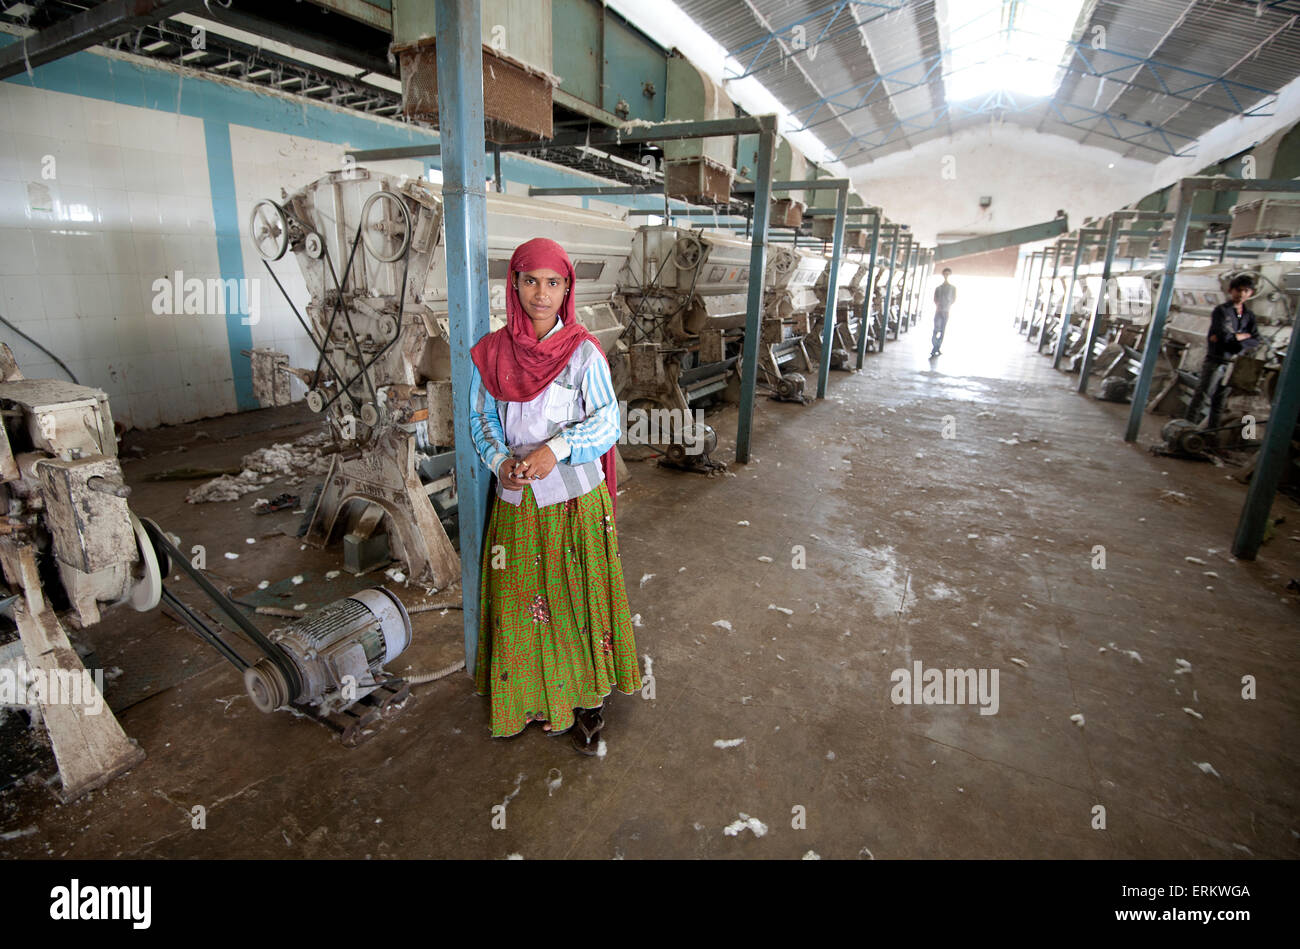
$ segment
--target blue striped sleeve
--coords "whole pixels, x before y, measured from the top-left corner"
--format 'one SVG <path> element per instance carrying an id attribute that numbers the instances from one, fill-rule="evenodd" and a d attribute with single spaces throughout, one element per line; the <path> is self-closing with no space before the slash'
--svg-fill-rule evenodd
<path id="1" fill-rule="evenodd" d="M 563 429 L 561 433 L 569 449 L 566 463 L 576 466 L 598 459 L 619 441 L 620 433 L 620 413 L 607 362 L 599 353 L 593 353 L 582 381 L 582 396 L 588 414 L 584 420 Z"/>
<path id="2" fill-rule="evenodd" d="M 505 438 L 496 400 L 483 385 L 477 366 L 471 363 L 470 404 L 470 430 L 477 455 L 493 474 L 497 474 L 500 464 L 511 455 L 505 443 Z"/>

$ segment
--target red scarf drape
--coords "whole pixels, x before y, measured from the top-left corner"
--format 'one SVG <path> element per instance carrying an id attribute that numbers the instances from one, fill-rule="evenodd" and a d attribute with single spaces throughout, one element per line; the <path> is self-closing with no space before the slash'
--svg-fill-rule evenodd
<path id="1" fill-rule="evenodd" d="M 527 402 L 533 399 L 554 381 L 583 342 L 590 339 L 600 348 L 599 341 L 576 319 L 576 277 L 570 258 L 559 244 L 547 238 L 535 238 L 520 245 L 511 257 L 506 284 L 507 326 L 482 337 L 471 349 L 470 354 L 486 389 L 499 401 Z M 538 340 L 514 284 L 514 274 L 549 269 L 569 278 L 569 289 L 561 309 L 562 328 L 544 340 Z M 600 458 L 612 505 L 616 507 L 617 483 L 615 447 Z"/>

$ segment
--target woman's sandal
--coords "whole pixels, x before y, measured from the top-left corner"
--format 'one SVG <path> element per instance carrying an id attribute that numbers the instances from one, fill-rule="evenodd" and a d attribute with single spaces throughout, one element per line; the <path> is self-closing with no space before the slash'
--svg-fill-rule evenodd
<path id="1" fill-rule="evenodd" d="M 599 742 L 599 734 L 604 725 L 602 710 L 598 709 L 575 709 L 575 724 L 572 730 L 572 742 L 575 748 L 579 753 L 589 756 L 596 756 Z"/>

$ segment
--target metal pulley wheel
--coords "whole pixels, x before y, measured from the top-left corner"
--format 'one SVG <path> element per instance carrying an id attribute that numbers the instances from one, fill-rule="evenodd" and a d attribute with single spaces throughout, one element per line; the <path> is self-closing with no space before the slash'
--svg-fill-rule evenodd
<path id="1" fill-rule="evenodd" d="M 380 419 L 380 413 L 377 407 L 371 402 L 366 402 L 361 406 L 360 413 L 360 418 L 363 423 L 369 427 L 373 427 L 377 425 Z"/>
<path id="2" fill-rule="evenodd" d="M 309 408 L 313 413 L 319 413 L 324 410 L 325 400 L 324 393 L 317 389 L 311 389 L 306 396 L 306 401 Z"/>
<path id="3" fill-rule="evenodd" d="M 337 404 L 341 417 L 354 416 L 357 408 L 349 396 L 343 395 L 338 399 Z"/>
<path id="4" fill-rule="evenodd" d="M 797 259 L 793 256 L 782 255 L 775 255 L 772 261 L 773 271 L 779 275 L 783 276 L 790 272 L 794 267 Z"/>
<path id="5" fill-rule="evenodd" d="M 398 334 L 399 327 L 397 322 L 393 317 L 387 316 L 379 318 L 378 325 L 378 330 L 381 337 L 384 341 L 392 341 Z"/>
<path id="6" fill-rule="evenodd" d="M 281 259 L 287 251 L 289 244 L 289 219 L 283 208 L 277 203 L 269 199 L 262 199 L 255 204 L 250 214 L 249 233 L 260 256 L 269 261 L 275 261 Z"/>
<path id="7" fill-rule="evenodd" d="M 700 264 L 704 256 L 704 247 L 702 241 L 694 236 L 689 236 L 678 237 L 674 245 L 672 253 L 672 261 L 675 267 L 680 270 L 691 270 Z"/>
<path id="8" fill-rule="evenodd" d="M 324 245 L 320 235 L 314 232 L 311 232 L 306 235 L 304 242 L 304 251 L 311 259 L 319 259 L 323 254 Z"/>
<path id="9" fill-rule="evenodd" d="M 1161 433 L 1170 449 L 1191 454 L 1200 454 L 1206 449 L 1206 437 L 1196 424 L 1185 419 L 1173 419 L 1164 426 Z"/>
<path id="10" fill-rule="evenodd" d="M 404 200 L 398 195 L 390 191 L 380 190 L 371 194 L 362 207 L 361 217 L 362 227 L 362 240 L 368 253 L 377 260 L 383 262 L 393 262 L 401 259 L 409 246 L 412 232 L 412 225 L 410 213 Z M 371 219 L 378 205 L 380 210 L 378 219 Z"/>
<path id="11" fill-rule="evenodd" d="M 153 609 L 161 600 L 163 579 L 171 567 L 166 553 L 158 550 L 146 531 L 141 521 L 134 513 L 130 513 L 130 519 L 137 543 L 139 562 L 132 571 L 131 585 L 123 600 L 141 613 Z"/>

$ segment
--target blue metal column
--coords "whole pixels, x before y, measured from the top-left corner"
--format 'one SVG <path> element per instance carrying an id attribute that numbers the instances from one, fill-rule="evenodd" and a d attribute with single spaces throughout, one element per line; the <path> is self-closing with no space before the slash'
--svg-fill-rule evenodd
<path id="1" fill-rule="evenodd" d="M 878 208 L 873 215 L 873 222 L 870 253 L 864 298 L 864 310 L 859 319 L 859 334 L 856 363 L 856 369 L 863 369 L 865 356 L 867 335 L 873 329 L 870 318 L 871 314 L 872 295 L 879 245 L 881 215 Z"/>
<path id="2" fill-rule="evenodd" d="M 743 346 L 740 401 L 737 426 L 736 461 L 743 464 L 749 461 L 752 422 L 755 398 L 759 355 L 767 240 L 772 181 L 772 163 L 775 140 L 774 118 L 772 128 L 759 132 L 759 139 L 753 208 L 754 212 L 746 318 L 746 329 Z"/>
<path id="3" fill-rule="evenodd" d="M 474 451 L 469 422 L 471 364 L 469 348 L 489 331 L 489 301 L 487 271 L 486 180 L 480 0 L 436 0 L 435 29 L 439 40 L 437 62 L 445 236 L 455 440 L 463 614 L 467 673 L 474 674 L 480 613 L 479 579 L 490 475 Z"/>
<path id="4" fill-rule="evenodd" d="M 1129 418 L 1124 438 L 1128 442 L 1135 441 L 1139 432 L 1155 368 L 1161 349 L 1164 326 L 1172 300 L 1176 272 L 1183 251 L 1192 213 L 1192 191 L 1184 181 L 1179 183 L 1177 212 L 1174 222 L 1161 286 L 1148 329 L 1141 367 L 1132 398 Z"/>
<path id="5" fill-rule="evenodd" d="M 1032 252 L 1027 258 L 1023 258 L 1025 267 L 1019 301 L 1013 324 L 1018 333 L 1024 328 L 1025 313 L 1029 303 L 1029 293 L 1033 280 L 1033 269 L 1036 262 L 1037 252 Z"/>
<path id="6" fill-rule="evenodd" d="M 903 331 L 904 290 L 906 286 L 910 267 L 913 238 L 911 233 L 903 234 L 902 248 L 903 248 L 901 260 L 899 267 L 902 271 L 898 286 L 899 312 L 898 321 L 895 328 L 894 339 L 899 339 Z M 891 292 L 891 305 L 893 295 Z"/>
<path id="7" fill-rule="evenodd" d="M 1290 345 L 1278 378 L 1277 393 L 1269 416 L 1264 440 L 1239 521 L 1232 548 L 1235 557 L 1253 561 L 1263 540 L 1279 480 L 1286 465 L 1300 409 L 1300 357 L 1296 354 L 1300 347 Z"/>
<path id="8" fill-rule="evenodd" d="M 1045 249 L 1039 252 L 1039 260 L 1038 273 L 1035 281 L 1035 285 L 1033 301 L 1025 331 L 1026 339 L 1029 340 L 1032 335 L 1034 327 L 1034 322 L 1037 317 L 1038 309 L 1038 304 L 1040 300 L 1044 273 L 1046 269 L 1046 263 L 1049 252 Z"/>
<path id="9" fill-rule="evenodd" d="M 829 374 L 835 326 L 838 317 L 837 310 L 837 281 L 843 244 L 843 236 L 849 184 L 846 179 L 838 188 L 835 220 L 827 297 L 826 315 L 824 319 L 823 334 L 817 391 L 817 398 L 825 398 Z"/>
<path id="10" fill-rule="evenodd" d="M 1046 327 L 1050 317 L 1051 307 L 1054 298 L 1055 282 L 1059 273 L 1059 265 L 1065 241 L 1058 240 L 1053 257 L 1052 275 L 1048 285 L 1048 293 L 1044 308 L 1043 320 L 1039 329 L 1039 333 L 1036 343 L 1036 347 L 1041 354 L 1046 338 Z"/>
<path id="11" fill-rule="evenodd" d="M 914 310 L 918 315 L 918 321 L 923 314 L 926 303 L 925 291 L 933 275 L 934 255 L 934 248 L 921 250 L 922 262 L 920 272 L 914 288 Z"/>
<path id="12" fill-rule="evenodd" d="M 919 245 L 911 234 L 907 234 L 905 254 L 903 276 L 900 286 L 900 299 L 899 334 L 910 329 L 910 300 L 911 286 L 915 276 Z"/>
<path id="13" fill-rule="evenodd" d="M 1085 229 L 1081 228 L 1078 236 L 1069 286 L 1063 302 L 1062 311 L 1062 317 L 1058 339 L 1053 359 L 1053 369 L 1059 369 L 1067 344 L 1072 315 L 1071 311 L 1073 294 L 1077 286 L 1079 268 L 1086 244 L 1085 237 Z"/>
<path id="14" fill-rule="evenodd" d="M 916 248 L 917 259 L 913 274 L 909 297 L 909 309 L 912 315 L 913 324 L 919 322 L 920 314 L 918 308 L 920 304 L 919 293 L 919 286 L 922 281 L 927 259 L 927 250 L 920 245 L 919 239 Z"/>
<path id="15" fill-rule="evenodd" d="M 892 285 L 897 263 L 897 256 L 901 226 L 896 224 L 891 227 L 889 261 L 882 296 L 882 310 L 880 344 L 880 351 L 883 353 L 889 334 L 888 327 L 892 293 Z"/>
<path id="16" fill-rule="evenodd" d="M 1085 349 L 1077 391 L 1081 394 L 1086 394 L 1094 357 L 1093 350 L 1100 326 L 1102 305 L 1105 301 L 1118 241 L 1120 226 L 1120 215 L 1112 214 L 1109 219 L 1106 246 L 1106 252 L 1099 292 L 1085 334 Z"/>

